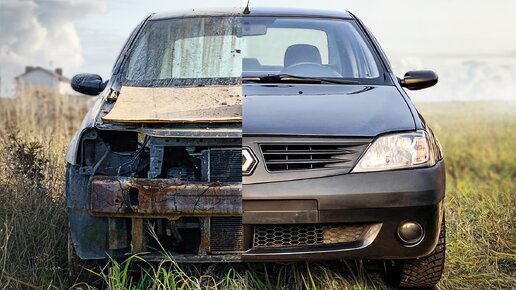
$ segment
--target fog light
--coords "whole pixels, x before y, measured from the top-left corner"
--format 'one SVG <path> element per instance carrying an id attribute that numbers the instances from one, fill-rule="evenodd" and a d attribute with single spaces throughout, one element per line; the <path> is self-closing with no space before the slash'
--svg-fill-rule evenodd
<path id="1" fill-rule="evenodd" d="M 424 233 L 423 228 L 418 222 L 412 221 L 407 221 L 400 224 L 397 231 L 398 236 L 401 240 L 403 242 L 409 245 L 413 245 L 421 241 L 423 237 Z"/>

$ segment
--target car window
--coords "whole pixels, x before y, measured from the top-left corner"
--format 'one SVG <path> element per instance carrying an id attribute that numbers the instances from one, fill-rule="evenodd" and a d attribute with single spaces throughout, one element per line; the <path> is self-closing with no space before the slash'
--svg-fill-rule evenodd
<path id="1" fill-rule="evenodd" d="M 134 84 L 140 83 L 147 85 L 158 84 L 165 85 L 169 84 L 180 85 L 204 85 L 208 83 L 219 84 L 241 76 L 241 38 L 237 37 L 238 25 L 238 18 L 232 17 L 214 17 L 206 18 L 162 19 L 149 22 L 139 36 L 126 64 L 125 75 L 125 81 Z"/>
<path id="2" fill-rule="evenodd" d="M 244 57 L 252 58 L 256 58 L 260 63 L 264 65 L 283 66 L 284 62 L 284 56 L 286 51 L 290 46 L 301 43 L 315 46 L 320 52 L 323 64 L 328 64 L 328 37 L 325 31 L 310 29 L 285 28 L 269 28 L 265 35 L 251 36 L 245 37 Z"/>
<path id="3" fill-rule="evenodd" d="M 376 54 L 354 20 L 286 17 L 241 17 L 225 16 L 223 17 L 200 17 L 151 20 L 146 23 L 130 50 L 129 55 L 122 66 L 122 80 L 125 85 L 138 86 L 187 86 L 239 84 L 242 78 L 282 74 L 307 77 L 342 78 L 365 84 L 384 84 L 383 71 Z"/>
<path id="4" fill-rule="evenodd" d="M 285 74 L 309 77 L 341 78 L 359 80 L 365 83 L 384 83 L 382 69 L 375 53 L 354 20 L 336 19 L 324 19 L 285 17 L 248 17 L 242 22 L 244 32 L 243 53 L 243 77 L 258 77 L 279 74 Z M 251 32 L 246 35 L 246 30 Z"/>

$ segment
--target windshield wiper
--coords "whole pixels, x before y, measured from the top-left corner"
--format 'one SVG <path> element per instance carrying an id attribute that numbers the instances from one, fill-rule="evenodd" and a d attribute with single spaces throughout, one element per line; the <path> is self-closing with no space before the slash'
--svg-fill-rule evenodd
<path id="1" fill-rule="evenodd" d="M 323 82 L 337 84 L 360 84 L 360 82 L 356 81 L 337 78 L 313 77 L 292 75 L 288 74 L 269 74 L 271 75 L 266 75 L 254 77 L 244 77 L 243 80 L 246 81 L 255 81 L 266 82 L 291 81 L 300 81 L 319 82 Z"/>

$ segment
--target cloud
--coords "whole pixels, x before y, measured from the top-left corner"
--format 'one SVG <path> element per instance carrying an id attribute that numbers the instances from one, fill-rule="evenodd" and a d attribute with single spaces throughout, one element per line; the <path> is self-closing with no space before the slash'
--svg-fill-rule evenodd
<path id="1" fill-rule="evenodd" d="M 80 66 L 83 62 L 81 43 L 73 21 L 93 13 L 100 13 L 106 10 L 105 0 L 2 0 L 0 4 L 0 75 L 2 79 L 2 95 L 12 91 L 12 81 L 15 76 L 23 72 L 25 66 L 32 65 L 47 67 L 51 64 L 56 67 L 61 67 L 66 71 Z"/>

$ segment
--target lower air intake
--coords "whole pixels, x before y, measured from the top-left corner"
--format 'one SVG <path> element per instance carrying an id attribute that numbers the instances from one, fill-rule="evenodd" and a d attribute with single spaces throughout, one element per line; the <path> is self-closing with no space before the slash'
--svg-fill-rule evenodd
<path id="1" fill-rule="evenodd" d="M 365 224 L 358 225 L 256 225 L 254 231 L 254 238 L 253 247 L 284 247 L 307 246 L 344 243 L 358 241 L 371 225 Z"/>

